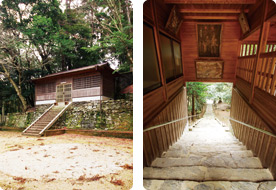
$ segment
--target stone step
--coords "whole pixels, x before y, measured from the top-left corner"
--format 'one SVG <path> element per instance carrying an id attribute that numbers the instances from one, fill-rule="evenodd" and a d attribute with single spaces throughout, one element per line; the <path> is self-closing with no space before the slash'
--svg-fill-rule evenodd
<path id="1" fill-rule="evenodd" d="M 197 166 L 215 167 L 234 168 L 258 168 L 258 169 L 262 168 L 262 165 L 259 159 L 259 158 L 256 157 L 234 158 L 230 156 L 228 157 L 219 157 L 221 156 L 213 157 L 199 157 L 193 156 L 195 157 L 183 158 L 157 158 L 152 162 L 151 167 L 160 167 L 158 168 L 168 167 Z"/>
<path id="2" fill-rule="evenodd" d="M 177 142 L 177 144 L 184 144 L 182 145 L 188 144 L 192 145 L 193 144 L 201 145 L 206 144 L 206 145 L 211 144 L 216 145 L 214 144 L 219 145 L 224 145 L 235 144 L 239 144 L 241 143 L 237 140 L 225 139 L 212 139 L 214 140 L 207 139 L 195 140 L 196 139 L 192 140 L 187 138 L 188 139 Z M 198 138 L 200 137 L 196 137 L 194 138 Z"/>
<path id="3" fill-rule="evenodd" d="M 167 180 L 143 180 L 144 188 L 150 190 L 172 190 L 176 189 L 187 190 L 193 190 L 191 189 L 198 190 L 273 190 L 276 186 L 276 181 L 270 181 L 257 183 L 255 182 L 239 182 L 217 181 L 198 182 L 194 181 L 187 181 Z"/>
<path id="4" fill-rule="evenodd" d="M 37 133 L 33 133 L 25 132 L 27 133 L 23 133 L 22 135 L 31 136 L 41 136 L 41 135 Z"/>
<path id="5" fill-rule="evenodd" d="M 205 147 L 209 146 L 218 147 L 216 146 L 225 147 L 227 146 L 230 147 L 245 146 L 240 142 L 238 141 L 236 142 L 205 142 L 207 143 L 201 142 L 197 142 L 181 141 L 183 142 L 178 142 L 172 145 L 171 147 L 180 146 L 185 148 L 191 146 L 200 146 L 202 147 L 207 146 Z"/>
<path id="6" fill-rule="evenodd" d="M 40 133 L 41 129 L 34 128 L 30 128 L 26 131 L 28 132 L 32 131 L 33 132 L 38 132 L 39 131 Z"/>
<path id="7" fill-rule="evenodd" d="M 221 168 L 213 167 L 195 166 L 190 167 L 174 167 L 160 168 L 144 167 L 144 179 L 151 179 L 174 180 L 181 180 L 204 181 L 210 181 L 208 180 L 217 181 L 249 181 L 253 182 L 266 181 L 272 181 L 273 177 L 268 169 L 243 169 Z"/>
<path id="8" fill-rule="evenodd" d="M 253 157 L 253 155 L 252 151 L 248 150 L 244 150 L 238 151 L 240 150 L 234 151 L 212 151 L 214 152 L 208 151 L 201 152 L 199 151 L 186 151 L 188 152 L 182 151 L 172 151 L 168 150 L 168 151 L 163 153 L 161 157 L 176 157 L 174 158 L 181 157 L 197 156 L 206 157 L 219 156 L 223 156 L 242 157 L 240 158 L 249 157 Z"/>
<path id="9" fill-rule="evenodd" d="M 196 146 L 200 145 L 201 146 L 205 145 L 203 146 L 218 146 L 216 145 L 223 146 L 243 146 L 243 143 L 239 141 L 231 142 L 223 142 L 219 144 L 216 142 L 210 142 L 206 143 L 205 141 L 205 143 L 196 141 L 194 142 L 192 142 L 188 141 L 188 142 L 184 140 L 180 141 L 180 140 L 173 145 L 180 145 L 184 147 L 188 146 L 192 146 L 192 145 Z"/>
<path id="10" fill-rule="evenodd" d="M 232 134 L 228 132 L 220 133 L 222 134 L 218 133 L 215 135 L 213 135 L 209 134 L 211 135 L 206 134 L 206 135 L 203 134 L 204 132 L 191 131 L 189 132 L 182 137 L 184 137 L 184 141 L 188 139 L 193 141 L 197 140 L 202 141 L 206 140 L 210 141 L 217 140 L 223 140 L 227 142 L 228 141 L 237 141 L 237 139 L 231 135 Z M 225 133 L 229 133 L 230 134 L 225 134 Z M 199 139 L 194 139 L 197 138 Z"/>
<path id="11" fill-rule="evenodd" d="M 229 129 L 229 127 L 225 127 L 219 126 L 221 127 L 193 127 L 191 128 L 193 132 L 194 131 L 198 131 L 203 132 L 208 131 L 206 132 L 212 131 L 221 132 L 225 132 L 225 129 Z"/>
<path id="12" fill-rule="evenodd" d="M 194 151 L 198 151 L 202 152 L 209 151 L 220 151 L 243 150 L 247 150 L 246 146 L 240 145 L 225 145 L 221 144 L 213 145 L 189 145 L 191 146 L 175 144 L 171 146 L 169 150 L 183 150 L 188 151 L 186 150 Z"/>

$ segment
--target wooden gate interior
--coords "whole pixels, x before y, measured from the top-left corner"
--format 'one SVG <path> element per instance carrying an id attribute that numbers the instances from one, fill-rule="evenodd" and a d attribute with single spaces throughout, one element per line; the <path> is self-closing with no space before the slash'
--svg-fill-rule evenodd
<path id="1" fill-rule="evenodd" d="M 183 99 L 177 98 L 186 82 L 232 82 L 234 86 L 231 115 L 235 119 L 252 125 L 263 130 L 276 134 L 276 12 L 276 5 L 273 0 L 233 0 L 229 1 L 217 0 L 147 0 L 143 5 L 144 27 L 143 33 L 144 39 L 143 56 L 144 104 L 144 163 L 147 167 L 153 160 L 165 150 L 167 146 L 163 146 L 161 139 L 166 137 L 169 142 L 175 142 L 179 135 L 166 135 L 157 130 L 146 130 L 156 124 L 152 122 L 159 120 L 158 124 L 172 121 L 172 116 L 177 115 L 177 119 L 184 117 L 183 110 L 187 109 L 181 101 L 186 102 L 185 97 Z M 276 178 L 276 141 L 264 135 L 245 128 L 237 124 L 233 124 L 235 135 L 255 153 L 260 156 L 263 165 L 269 168 Z M 173 133 L 174 127 L 167 127 L 165 133 Z M 179 126 L 182 129 L 184 123 Z"/>

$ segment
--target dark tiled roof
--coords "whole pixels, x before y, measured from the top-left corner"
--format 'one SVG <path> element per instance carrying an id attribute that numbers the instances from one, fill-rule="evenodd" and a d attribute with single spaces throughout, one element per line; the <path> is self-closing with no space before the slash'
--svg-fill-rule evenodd
<path id="1" fill-rule="evenodd" d="M 45 76 L 40 78 L 34 79 L 32 80 L 35 81 L 40 80 L 42 79 L 54 77 L 62 75 L 69 74 L 82 71 L 95 69 L 99 67 L 107 66 L 111 69 L 108 64 L 109 63 L 101 63 L 103 64 L 99 64 L 83 67 L 79 68 L 66 71 L 64 71 L 48 75 Z"/>

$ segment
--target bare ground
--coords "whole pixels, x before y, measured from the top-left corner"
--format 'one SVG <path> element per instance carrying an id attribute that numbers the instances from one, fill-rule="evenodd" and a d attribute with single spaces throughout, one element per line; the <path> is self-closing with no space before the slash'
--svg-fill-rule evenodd
<path id="1" fill-rule="evenodd" d="M 0 187 L 3 189 L 28 190 L 37 189 L 41 190 L 48 189 L 64 190 L 109 189 L 130 189 L 132 185 L 133 172 L 132 168 L 133 158 L 132 140 L 115 138 L 87 136 L 67 134 L 49 137 L 31 137 L 21 136 L 21 134 L 16 132 L 8 132 L 0 131 Z"/>
<path id="2" fill-rule="evenodd" d="M 221 122 L 223 122 L 226 126 L 230 126 L 231 125 L 229 120 L 228 117 L 230 117 L 230 110 L 229 107 L 231 106 L 225 103 L 219 103 L 221 104 L 217 104 L 217 108 L 212 110 L 214 111 L 214 114 Z"/>

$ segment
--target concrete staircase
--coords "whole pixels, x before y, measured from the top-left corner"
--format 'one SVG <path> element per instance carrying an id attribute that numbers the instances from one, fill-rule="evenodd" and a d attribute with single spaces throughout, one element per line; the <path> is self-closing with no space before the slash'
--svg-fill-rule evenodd
<path id="1" fill-rule="evenodd" d="M 48 109 L 36 120 L 28 127 L 22 132 L 22 135 L 35 136 L 42 136 L 45 130 L 49 129 L 57 120 L 60 116 L 61 117 L 65 110 L 68 108 L 71 103 L 70 102 L 67 106 L 63 103 L 59 103 L 59 105 L 53 105 Z"/>
<path id="2" fill-rule="evenodd" d="M 193 128 L 185 132 L 179 141 L 170 147 L 168 151 L 163 153 L 161 157 L 154 160 L 151 166 L 144 168 L 144 187 L 147 189 L 178 189 L 189 190 L 193 189 L 198 190 L 211 190 L 215 189 L 226 190 L 230 189 L 255 190 L 274 189 L 276 185 L 272 175 L 268 169 L 263 168 L 259 158 L 253 156 L 252 152 L 246 149 L 246 147 L 233 136 L 226 127 L 222 127 L 214 118 L 212 114 L 212 108 L 210 104 L 203 119 Z"/>

